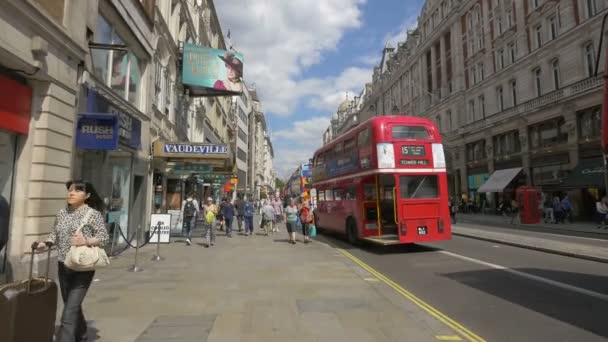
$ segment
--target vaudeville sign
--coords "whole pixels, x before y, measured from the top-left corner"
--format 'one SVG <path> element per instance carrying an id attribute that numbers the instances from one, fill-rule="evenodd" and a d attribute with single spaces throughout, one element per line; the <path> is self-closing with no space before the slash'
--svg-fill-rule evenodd
<path id="1" fill-rule="evenodd" d="M 187 158 L 227 158 L 228 149 L 227 145 L 215 144 L 178 143 L 154 143 L 154 156 L 160 157 Z"/>

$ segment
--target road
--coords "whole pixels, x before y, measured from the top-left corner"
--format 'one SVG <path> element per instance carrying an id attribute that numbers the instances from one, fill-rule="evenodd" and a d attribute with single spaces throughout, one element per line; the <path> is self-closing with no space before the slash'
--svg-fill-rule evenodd
<path id="1" fill-rule="evenodd" d="M 318 239 L 343 249 L 452 319 L 488 341 L 606 341 L 608 337 L 608 264 L 546 253 L 456 236 L 451 241 L 426 245 L 378 247 L 374 246 L 352 247 L 336 236 L 321 235 Z"/>

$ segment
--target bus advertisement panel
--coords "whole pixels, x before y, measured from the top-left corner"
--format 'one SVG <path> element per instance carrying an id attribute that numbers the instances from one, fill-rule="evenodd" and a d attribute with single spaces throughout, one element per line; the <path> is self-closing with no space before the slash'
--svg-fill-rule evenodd
<path id="1" fill-rule="evenodd" d="M 313 161 L 314 187 L 317 192 L 317 225 L 326 229 L 346 234 L 352 243 L 361 239 L 380 244 L 391 244 L 425 242 L 451 239 L 451 226 L 448 203 L 446 166 L 440 134 L 435 125 L 428 119 L 404 116 L 383 116 L 373 118 L 338 137 L 315 152 Z"/>

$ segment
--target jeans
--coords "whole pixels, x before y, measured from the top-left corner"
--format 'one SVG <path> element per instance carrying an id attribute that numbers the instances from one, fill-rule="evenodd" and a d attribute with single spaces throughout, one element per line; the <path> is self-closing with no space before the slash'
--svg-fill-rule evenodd
<path id="1" fill-rule="evenodd" d="M 233 217 L 225 217 L 224 220 L 225 220 L 226 234 L 229 235 L 232 233 L 232 229 Z"/>
<path id="2" fill-rule="evenodd" d="M 245 230 L 246 234 L 248 232 L 253 233 L 253 216 L 246 216 L 244 217 L 245 221 Z"/>
<path id="3" fill-rule="evenodd" d="M 82 310 L 82 304 L 94 276 L 95 271 L 79 272 L 68 269 L 62 262 L 58 262 L 58 275 L 62 298 L 64 305 L 61 321 L 61 326 L 56 338 L 55 342 L 75 342 L 87 333 L 87 325 Z"/>
<path id="4" fill-rule="evenodd" d="M 215 228 L 216 222 L 214 221 L 213 223 L 209 223 L 205 222 L 204 227 L 204 234 L 203 232 L 204 237 L 207 241 L 208 245 L 209 243 L 211 244 L 215 243 L 216 235 Z"/>
<path id="5" fill-rule="evenodd" d="M 239 232 L 243 229 L 242 228 L 244 220 L 244 216 L 242 215 L 237 215 L 238 228 Z"/>
<path id="6" fill-rule="evenodd" d="M 192 216 L 194 217 L 184 217 L 183 219 L 182 234 L 185 238 L 190 239 L 191 239 L 192 235 L 192 231 L 194 227 L 195 229 L 196 223 L 196 216 Z"/>

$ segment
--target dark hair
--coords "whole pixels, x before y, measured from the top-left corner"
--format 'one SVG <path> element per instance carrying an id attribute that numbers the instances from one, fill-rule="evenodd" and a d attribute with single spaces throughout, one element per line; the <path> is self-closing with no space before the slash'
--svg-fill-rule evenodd
<path id="1" fill-rule="evenodd" d="M 82 191 L 90 195 L 85 201 L 85 205 L 86 204 L 90 207 L 103 213 L 105 208 L 104 203 L 91 183 L 86 181 L 78 180 L 71 180 L 66 183 L 66 189 L 69 189 L 72 185 L 77 191 Z"/>

